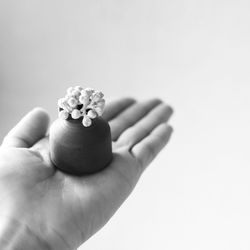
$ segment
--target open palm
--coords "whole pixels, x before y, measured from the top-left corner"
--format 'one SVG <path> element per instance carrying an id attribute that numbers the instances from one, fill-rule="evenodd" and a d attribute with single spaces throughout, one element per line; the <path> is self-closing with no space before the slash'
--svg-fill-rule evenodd
<path id="1" fill-rule="evenodd" d="M 4 246 L 14 246 L 18 245 L 19 249 L 76 249 L 104 225 L 128 196 L 133 189 L 144 170 L 166 144 L 171 136 L 172 128 L 166 123 L 172 113 L 172 109 L 167 105 L 156 99 L 141 102 L 137 102 L 130 98 L 125 98 L 109 103 L 103 116 L 110 124 L 113 144 L 113 160 L 107 168 L 98 173 L 82 177 L 71 176 L 56 169 L 49 158 L 48 136 L 46 136 L 49 120 L 47 113 L 40 108 L 36 108 L 24 117 L 9 133 L 5 138 L 1 147 L 0 156 L 0 205 L 1 209 L 0 216 L 0 243 Z"/>

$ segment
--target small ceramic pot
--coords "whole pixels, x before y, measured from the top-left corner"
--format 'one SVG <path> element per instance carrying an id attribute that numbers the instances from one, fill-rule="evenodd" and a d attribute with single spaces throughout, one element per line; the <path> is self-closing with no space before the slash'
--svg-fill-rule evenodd
<path id="1" fill-rule="evenodd" d="M 69 174 L 81 176 L 82 175 L 91 174 L 99 171 L 106 167 L 112 161 L 112 153 L 111 134 L 109 125 L 102 117 L 98 117 L 92 120 L 92 125 L 88 127 L 83 127 L 81 118 L 76 120 L 70 119 L 65 120 L 61 119 L 57 119 L 52 125 L 50 129 L 50 136 L 49 140 L 51 159 L 52 161 L 58 169 Z"/>

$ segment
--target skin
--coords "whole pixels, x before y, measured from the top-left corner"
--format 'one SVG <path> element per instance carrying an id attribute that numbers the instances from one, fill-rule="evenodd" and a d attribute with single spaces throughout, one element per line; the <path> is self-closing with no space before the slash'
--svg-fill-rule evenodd
<path id="1" fill-rule="evenodd" d="M 157 99 L 153 99 L 142 102 L 138 102 L 130 98 L 124 98 L 108 103 L 103 116 L 109 123 L 111 128 L 113 155 L 113 161 L 105 170 L 89 176 L 79 177 L 68 175 L 56 169 L 50 160 L 48 146 L 49 141 L 47 133 L 49 122 L 49 117 L 46 111 L 40 108 L 36 108 L 27 114 L 7 135 L 4 139 L 0 151 L 0 241 L 1 249 L 16 249 L 20 250 L 39 249 L 74 250 L 106 224 L 115 212 L 130 194 L 145 169 L 164 147 L 167 143 L 173 130 L 167 123 L 172 113 L 172 109 L 161 101 Z"/>

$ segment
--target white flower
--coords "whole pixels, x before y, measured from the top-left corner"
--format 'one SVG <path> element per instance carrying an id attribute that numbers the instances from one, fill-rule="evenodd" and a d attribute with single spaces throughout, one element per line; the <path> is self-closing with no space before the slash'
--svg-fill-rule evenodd
<path id="1" fill-rule="evenodd" d="M 84 95 L 81 95 L 79 98 L 79 102 L 85 106 L 87 106 L 89 103 L 89 97 Z"/>
<path id="2" fill-rule="evenodd" d="M 98 101 L 96 105 L 96 106 L 101 108 L 104 109 L 105 104 L 105 100 L 103 99 L 102 99 Z"/>
<path id="3" fill-rule="evenodd" d="M 96 118 L 97 117 L 97 113 L 93 110 L 89 110 L 87 114 L 88 117 L 92 119 Z"/>
<path id="4" fill-rule="evenodd" d="M 87 127 L 91 126 L 92 122 L 90 118 L 89 117 L 85 115 L 83 118 L 82 122 L 83 126 Z"/>
<path id="5" fill-rule="evenodd" d="M 59 113 L 59 118 L 66 120 L 68 118 L 69 114 L 66 110 L 61 110 Z"/>
<path id="6" fill-rule="evenodd" d="M 63 99 L 65 98 L 60 98 L 58 101 L 58 106 L 61 108 L 63 108 L 64 105 L 63 104 L 65 100 Z"/>
<path id="7" fill-rule="evenodd" d="M 72 108 L 68 105 L 67 100 L 64 99 L 62 103 L 61 104 L 62 108 L 68 112 L 69 114 L 72 110 Z"/>
<path id="8" fill-rule="evenodd" d="M 79 97 L 81 93 L 81 92 L 77 90 L 73 90 L 71 94 L 71 95 L 75 97 Z"/>
<path id="9" fill-rule="evenodd" d="M 84 90 L 88 95 L 92 95 L 93 94 L 95 90 L 92 88 L 85 88 Z"/>
<path id="10" fill-rule="evenodd" d="M 69 87 L 67 90 L 67 94 L 70 95 L 71 95 L 71 92 L 75 89 L 73 87 Z"/>
<path id="11" fill-rule="evenodd" d="M 79 91 L 80 93 L 83 89 L 83 87 L 79 86 L 75 86 L 75 89 Z"/>
<path id="12" fill-rule="evenodd" d="M 81 114 L 80 110 L 76 109 L 74 109 L 71 114 L 71 116 L 73 119 L 77 119 L 80 118 Z"/>
<path id="13" fill-rule="evenodd" d="M 68 105 L 73 108 L 77 106 L 78 102 L 77 99 L 76 99 L 73 97 L 72 97 L 68 99 Z"/>
<path id="14" fill-rule="evenodd" d="M 96 107 L 95 110 L 99 117 L 100 116 L 103 114 L 104 109 L 100 107 Z"/>
<path id="15" fill-rule="evenodd" d="M 60 109 L 64 109 L 59 113 L 59 117 L 63 119 L 67 119 L 71 114 L 72 119 L 78 119 L 83 116 L 82 122 L 83 126 L 87 127 L 92 125 L 92 120 L 99 116 L 103 114 L 105 104 L 104 95 L 101 91 L 96 91 L 91 88 L 86 88 L 84 89 L 80 86 L 77 86 L 68 88 L 65 97 L 58 99 L 58 105 Z"/>
<path id="16" fill-rule="evenodd" d="M 104 96 L 104 94 L 100 91 L 96 91 L 95 94 L 96 98 L 97 96 L 99 100 L 103 98 Z"/>

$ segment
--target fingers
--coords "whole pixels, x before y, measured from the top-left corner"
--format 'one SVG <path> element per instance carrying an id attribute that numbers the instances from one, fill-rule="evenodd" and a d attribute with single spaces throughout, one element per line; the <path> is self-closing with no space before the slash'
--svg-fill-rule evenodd
<path id="1" fill-rule="evenodd" d="M 118 145 L 120 146 L 125 145 L 129 147 L 127 148 L 130 148 L 134 145 L 140 141 L 149 134 L 150 134 L 153 129 L 160 124 L 163 123 L 167 122 L 171 115 L 172 115 L 173 111 L 171 107 L 163 103 L 157 106 L 153 109 L 144 117 L 133 126 L 124 131 L 121 135 L 118 140 Z"/>
<path id="2" fill-rule="evenodd" d="M 159 125 L 151 132 L 153 133 L 150 134 L 140 142 L 133 147 L 131 151 L 132 155 L 136 158 L 142 169 L 145 169 L 147 165 L 148 166 L 161 150 L 162 150 L 169 140 L 173 130 L 171 126 L 170 126 L 165 123 L 163 123 Z"/>
<path id="3" fill-rule="evenodd" d="M 19 147 L 30 147 L 43 137 L 44 137 L 47 131 L 48 126 L 49 122 L 49 117 L 46 111 L 41 108 L 35 108 L 23 117 L 19 123 L 10 131 L 4 139 L 2 145 L 2 146 Z"/>
<path id="4" fill-rule="evenodd" d="M 136 123 L 155 107 L 161 103 L 161 100 L 157 99 L 154 99 L 150 100 L 138 103 L 135 103 L 127 108 L 116 117 L 110 121 L 111 133 L 113 142 L 114 140 L 115 142 L 122 133 L 124 131 L 135 124 Z"/>
<path id="5" fill-rule="evenodd" d="M 132 153 L 123 148 L 116 151 L 113 155 L 113 159 L 110 165 L 102 171 L 94 175 L 89 176 L 84 182 L 79 178 L 79 185 L 74 185 L 74 192 L 78 193 L 85 209 L 89 210 L 94 214 L 91 217 L 91 225 L 93 226 L 103 224 L 109 219 L 125 200 L 129 195 L 138 181 L 145 167 L 146 167 L 165 145 L 170 137 L 172 129 L 165 123 L 157 126 L 150 135 L 145 138 L 132 149 Z M 92 202 L 92 206 L 87 209 L 90 199 Z M 89 188 L 87 193 L 85 188 Z M 102 212 L 100 217 L 100 207 Z M 88 195 L 86 198 L 86 192 Z"/>
<path id="6" fill-rule="evenodd" d="M 121 99 L 112 101 L 106 105 L 105 110 L 102 117 L 107 121 L 108 121 L 115 118 L 115 117 L 125 109 L 127 108 L 135 102 L 136 101 L 132 98 L 123 98 Z"/>

